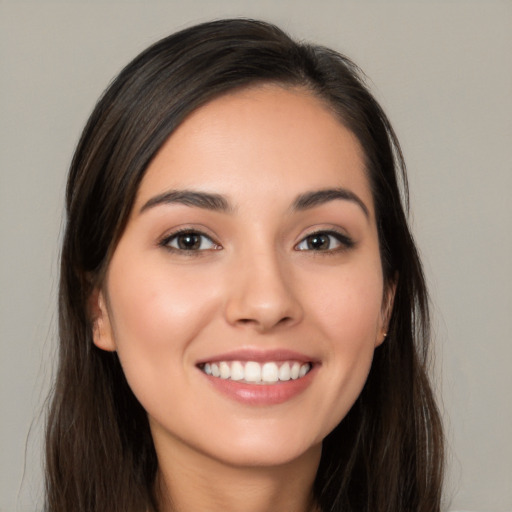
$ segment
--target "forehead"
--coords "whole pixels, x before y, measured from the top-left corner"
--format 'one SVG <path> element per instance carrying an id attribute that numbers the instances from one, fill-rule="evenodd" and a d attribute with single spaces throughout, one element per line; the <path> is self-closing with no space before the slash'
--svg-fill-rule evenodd
<path id="1" fill-rule="evenodd" d="M 222 193 L 228 197 L 233 196 L 233 202 L 257 200 L 262 197 L 296 195 L 308 190 L 337 187 L 349 188 L 362 197 L 371 209 L 372 200 L 364 163 L 364 155 L 356 136 L 341 123 L 339 118 L 327 104 L 307 90 L 267 84 L 241 89 L 215 99 L 191 113 L 166 141 L 149 166 L 140 186 L 136 204 L 140 205 L 152 195 L 174 188 L 198 188 L 206 192 Z"/>

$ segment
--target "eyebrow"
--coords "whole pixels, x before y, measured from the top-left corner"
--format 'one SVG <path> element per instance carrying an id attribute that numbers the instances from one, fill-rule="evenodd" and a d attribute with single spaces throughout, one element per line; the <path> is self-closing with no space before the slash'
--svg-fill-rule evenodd
<path id="1" fill-rule="evenodd" d="M 339 187 L 341 188 L 325 189 L 304 193 L 297 197 L 292 206 L 292 210 L 301 211 L 316 207 L 334 200 L 343 200 L 350 201 L 356 204 L 360 207 L 367 218 L 371 217 L 370 216 L 369 210 L 365 203 L 354 193 L 347 189 Z"/>
<path id="2" fill-rule="evenodd" d="M 140 209 L 139 214 L 156 206 L 176 203 L 188 206 L 226 213 L 232 213 L 234 209 L 226 197 L 219 194 L 194 191 L 186 190 L 171 190 L 158 195 L 148 200 Z M 335 200 L 343 200 L 352 202 L 359 206 L 368 219 L 370 216 L 369 211 L 366 205 L 356 194 L 349 190 L 344 188 L 334 188 L 307 192 L 298 196 L 294 201 L 292 205 L 292 211 L 302 211 L 310 209 Z"/>
<path id="3" fill-rule="evenodd" d="M 199 192 L 188 190 L 172 190 L 156 196 L 148 200 L 141 208 L 139 212 L 140 213 L 159 205 L 178 203 L 188 206 L 197 207 L 209 210 L 224 212 L 231 212 L 232 208 L 226 198 L 218 194 Z"/>

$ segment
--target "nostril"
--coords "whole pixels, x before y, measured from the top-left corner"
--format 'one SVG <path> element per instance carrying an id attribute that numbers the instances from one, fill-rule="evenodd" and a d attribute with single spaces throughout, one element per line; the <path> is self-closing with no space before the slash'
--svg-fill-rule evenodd
<path id="1" fill-rule="evenodd" d="M 252 282 L 248 282 L 234 293 L 230 294 L 225 305 L 225 313 L 227 322 L 234 326 L 249 328 L 253 327 L 260 331 L 266 331 L 273 328 L 289 326 L 301 320 L 303 312 L 301 305 L 293 293 L 283 287 L 270 288 L 266 286 L 257 286 Z"/>
<path id="2" fill-rule="evenodd" d="M 258 318 L 251 319 L 253 318 L 239 318 L 237 321 L 238 325 L 256 325 L 260 326 L 265 329 L 270 328 L 288 324 L 293 322 L 293 318 L 290 316 L 286 316 L 276 321 L 269 321 L 267 322 L 256 319 Z"/>

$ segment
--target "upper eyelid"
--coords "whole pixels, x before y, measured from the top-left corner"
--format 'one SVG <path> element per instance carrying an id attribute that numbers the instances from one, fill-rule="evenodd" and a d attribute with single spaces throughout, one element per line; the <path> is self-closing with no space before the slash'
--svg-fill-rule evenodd
<path id="1" fill-rule="evenodd" d="M 177 237 L 183 234 L 192 233 L 202 236 L 208 239 L 218 248 L 222 248 L 222 245 L 218 242 L 216 237 L 206 232 L 202 229 L 191 227 L 183 227 L 181 228 L 173 229 L 158 239 L 157 244 L 158 246 L 170 249 L 175 249 L 177 252 L 182 250 L 176 248 L 170 247 L 169 243 Z M 208 249 L 202 249 L 204 250 L 190 251 L 182 251 L 184 252 L 203 252 Z"/>
<path id="2" fill-rule="evenodd" d="M 303 240 L 309 236 L 320 233 L 330 233 L 338 235 L 344 238 L 353 240 L 353 236 L 349 232 L 347 229 L 337 226 L 331 224 L 327 224 L 323 225 L 317 225 L 311 226 L 301 231 L 300 235 L 298 237 L 298 241 L 297 243 Z"/>
<path id="3" fill-rule="evenodd" d="M 337 237 L 339 237 L 339 241 L 342 243 L 344 241 L 353 245 L 355 244 L 353 237 L 346 233 L 340 230 L 331 228 L 327 229 L 317 229 L 310 232 L 304 235 L 302 235 L 300 239 L 295 245 L 296 246 L 301 243 L 309 237 L 320 234 L 325 234 Z"/>
<path id="4" fill-rule="evenodd" d="M 186 225 L 184 226 L 177 227 L 167 230 L 160 238 L 160 240 L 170 239 L 181 234 L 186 233 L 195 233 L 206 237 L 217 243 L 218 237 L 209 229 L 204 226 L 194 226 Z"/>

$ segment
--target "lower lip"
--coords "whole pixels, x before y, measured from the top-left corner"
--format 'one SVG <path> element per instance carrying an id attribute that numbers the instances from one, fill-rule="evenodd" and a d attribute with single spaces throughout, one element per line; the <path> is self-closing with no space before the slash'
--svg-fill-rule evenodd
<path id="1" fill-rule="evenodd" d="M 284 381 L 271 384 L 249 384 L 231 380 L 210 376 L 202 372 L 204 376 L 215 389 L 232 399 L 241 403 L 249 405 L 274 405 L 286 402 L 301 394 L 311 384 L 317 369 L 316 364 L 304 377 L 294 380 Z"/>

